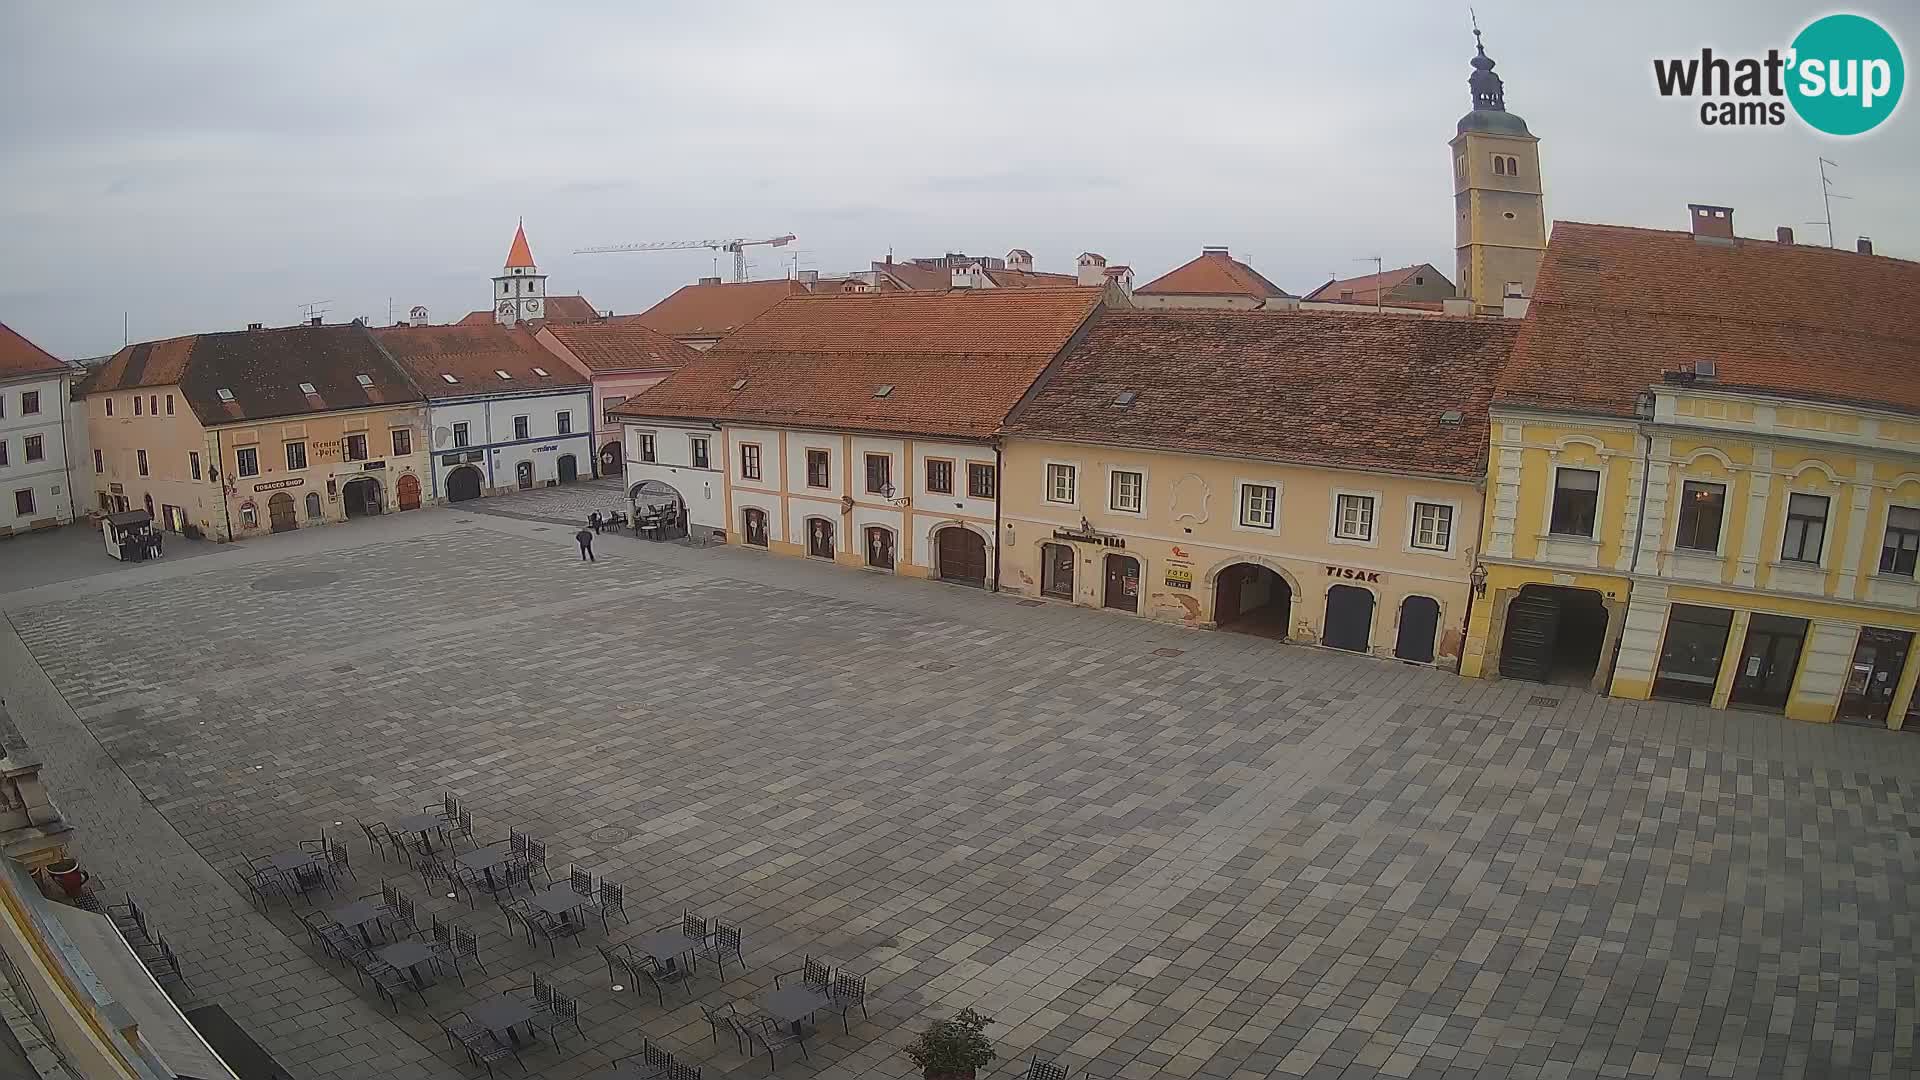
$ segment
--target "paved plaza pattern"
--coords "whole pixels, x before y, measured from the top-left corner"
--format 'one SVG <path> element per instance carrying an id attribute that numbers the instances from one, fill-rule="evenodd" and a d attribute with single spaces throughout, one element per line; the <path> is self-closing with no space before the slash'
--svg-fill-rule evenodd
<path id="1" fill-rule="evenodd" d="M 602 538 L 591 566 L 572 547 L 575 510 L 618 498 L 585 485 L 250 543 L 216 557 L 0 596 L 35 671 L 1 668 L 23 733 L 48 759 L 55 796 L 81 828 L 80 855 L 115 888 L 150 897 L 201 998 L 222 1003 L 299 1077 L 472 1076 L 431 1020 L 540 972 L 582 1000 L 585 1035 L 526 1055 L 535 1076 L 581 1077 L 654 1038 L 718 1075 L 764 1075 L 768 1065 L 715 1042 L 693 1002 L 613 993 L 589 936 L 554 956 L 506 935 L 495 910 L 434 898 L 427 906 L 481 928 L 488 976 L 441 985 L 392 1015 L 312 953 L 284 908 L 263 919 L 233 893 L 234 869 L 343 821 L 363 893 L 381 877 L 353 821 L 395 818 L 456 791 L 491 839 L 516 826 L 547 840 L 556 874 L 573 862 L 626 885 L 631 936 L 692 909 L 746 926 L 748 971 L 696 982 L 697 1001 L 749 1000 L 809 954 L 869 973 L 871 1018 L 831 1019 L 779 1075 L 915 1076 L 898 1049 L 925 1020 L 971 1004 L 995 1016 L 1004 1077 L 1039 1052 L 1094 1078 L 1913 1076 L 1920 976 L 1911 953 L 1920 851 L 1920 737 L 1502 683 L 740 551 Z"/>

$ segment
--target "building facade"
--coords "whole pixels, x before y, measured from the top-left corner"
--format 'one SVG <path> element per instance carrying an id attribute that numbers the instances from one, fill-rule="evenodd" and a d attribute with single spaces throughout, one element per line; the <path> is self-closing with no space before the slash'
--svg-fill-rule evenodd
<path id="1" fill-rule="evenodd" d="M 612 410 L 693 360 L 699 355 L 692 347 L 648 327 L 632 316 L 544 326 L 536 336 L 538 342 L 571 368 L 591 381 L 596 476 L 616 476 L 624 473 L 623 428 Z"/>
<path id="2" fill-rule="evenodd" d="M 1132 291 L 1132 306 L 1143 309 L 1159 308 L 1245 310 L 1286 308 L 1295 298 L 1242 261 L 1234 258 L 1227 247 L 1206 247 L 1201 255 Z"/>
<path id="3" fill-rule="evenodd" d="M 427 421 L 423 398 L 362 325 L 356 323 L 204 334 L 127 346 L 89 377 L 83 387 L 91 451 L 92 504 L 103 512 L 145 508 L 165 530 L 225 541 L 423 506 L 428 485 Z"/>
<path id="4" fill-rule="evenodd" d="M 72 369 L 5 325 L 0 323 L 0 537 L 63 524 L 75 516 L 68 469 L 68 402 L 75 375 Z"/>
<path id="5" fill-rule="evenodd" d="M 1170 621 L 1451 667 L 1457 663 L 1468 606 L 1479 516 L 1485 405 L 1518 327 L 1498 321 L 1293 312 L 1105 312 L 1085 339 L 1041 380 L 1006 425 L 1001 587 L 1035 597 Z M 1391 418 L 1392 439 L 1380 437 L 1381 419 Z"/>
<path id="6" fill-rule="evenodd" d="M 1471 626 L 1464 673 L 1576 683 L 1628 698 L 1659 698 L 1901 728 L 1913 723 L 1920 629 L 1920 391 L 1920 265 L 1861 254 L 1735 237 L 1728 208 L 1694 206 L 1694 234 L 1559 224 L 1529 319 L 1533 324 L 1493 407 L 1485 560 L 1488 597 Z M 1782 305 L 1780 296 L 1813 296 L 1823 300 Z"/>
<path id="7" fill-rule="evenodd" d="M 1520 300 L 1533 296 L 1540 263 L 1548 241 L 1538 143 L 1521 117 L 1506 110 L 1503 84 L 1477 38 L 1477 50 L 1470 82 L 1473 109 L 1459 120 L 1451 147 L 1455 194 L 1456 270 L 1454 282 L 1459 294 L 1472 300 L 1476 314 L 1502 315 L 1509 298 Z"/>
<path id="8" fill-rule="evenodd" d="M 373 333 L 384 351 L 403 368 L 426 401 L 426 430 L 431 432 L 430 500 L 458 502 L 487 495 L 573 482 L 593 474 L 594 435 L 590 385 L 585 377 L 535 342 L 533 332 L 522 326 L 457 325 L 383 328 Z"/>

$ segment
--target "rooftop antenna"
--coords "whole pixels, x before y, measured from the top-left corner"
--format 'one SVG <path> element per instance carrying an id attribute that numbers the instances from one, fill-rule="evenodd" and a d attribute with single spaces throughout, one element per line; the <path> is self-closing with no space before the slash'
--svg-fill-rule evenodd
<path id="1" fill-rule="evenodd" d="M 316 316 L 324 314 L 328 310 L 327 306 L 333 301 L 327 300 L 306 303 L 301 305 L 304 311 L 302 323 L 311 323 Z"/>
<path id="2" fill-rule="evenodd" d="M 1837 164 L 1823 157 L 1818 158 L 1822 183 L 1823 205 L 1825 212 L 1825 221 L 1813 221 L 1806 224 L 1825 224 L 1828 234 L 1830 248 L 1835 246 L 1831 205 L 1833 199 L 1851 200 L 1851 196 L 1832 192 L 1833 181 L 1827 176 L 1826 171 L 1829 166 L 1837 168 Z"/>
<path id="3" fill-rule="evenodd" d="M 1369 257 L 1362 257 L 1355 260 L 1362 263 L 1371 262 L 1375 265 L 1376 271 L 1373 286 L 1376 303 L 1376 314 L 1380 314 L 1382 310 L 1381 287 L 1381 278 L 1383 274 L 1383 256 L 1378 255 Z"/>

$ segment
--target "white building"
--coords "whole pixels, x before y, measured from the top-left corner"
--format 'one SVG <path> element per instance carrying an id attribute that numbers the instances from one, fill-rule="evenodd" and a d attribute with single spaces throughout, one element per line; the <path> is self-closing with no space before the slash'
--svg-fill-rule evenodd
<path id="1" fill-rule="evenodd" d="M 69 366 L 0 323 L 0 536 L 63 524 L 74 517 L 68 477 L 67 420 L 70 391 L 75 374 Z"/>
<path id="2" fill-rule="evenodd" d="M 448 326 L 394 326 L 374 332 L 382 347 L 407 373 L 427 400 L 433 462 L 431 490 L 434 500 L 456 501 L 572 481 L 592 474 L 594 421 L 589 380 L 537 343 L 526 328 L 473 324 Z"/>

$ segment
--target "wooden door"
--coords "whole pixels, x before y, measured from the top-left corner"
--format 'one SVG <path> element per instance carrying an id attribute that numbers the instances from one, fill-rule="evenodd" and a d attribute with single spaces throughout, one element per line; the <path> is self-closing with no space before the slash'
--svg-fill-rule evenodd
<path id="1" fill-rule="evenodd" d="M 298 527 L 294 500 L 290 494 L 283 491 L 275 494 L 269 499 L 269 510 L 271 531 L 278 533 L 292 530 Z"/>
<path id="2" fill-rule="evenodd" d="M 866 531 L 866 562 L 868 567 L 877 569 L 890 570 L 894 569 L 895 557 L 894 553 L 895 545 L 894 535 L 891 530 L 880 527 L 869 527 Z"/>
<path id="3" fill-rule="evenodd" d="M 523 461 L 516 464 L 516 479 L 519 489 L 530 489 L 534 483 L 534 468 L 532 462 Z"/>
<path id="4" fill-rule="evenodd" d="M 1336 585 L 1329 588 L 1326 617 L 1322 638 L 1323 645 L 1358 652 L 1367 652 L 1370 648 L 1370 633 L 1375 599 L 1369 591 L 1355 586 Z"/>
<path id="5" fill-rule="evenodd" d="M 1107 554 L 1105 561 L 1104 607 L 1137 613 L 1140 587 L 1140 572 L 1138 560 L 1130 556 L 1114 554 Z"/>
<path id="6" fill-rule="evenodd" d="M 982 588 L 986 583 L 987 561 L 985 540 L 971 530 L 957 525 L 938 530 L 937 539 L 937 552 L 939 576 L 943 580 Z"/>
<path id="7" fill-rule="evenodd" d="M 577 461 L 573 454 L 561 455 L 557 462 L 559 482 L 564 483 L 571 483 L 578 479 Z"/>
<path id="8" fill-rule="evenodd" d="M 1550 673 L 1560 617 L 1560 600 L 1556 594 L 1545 590 L 1524 589 L 1508 605 L 1504 639 L 1500 659 L 1500 669 L 1503 677 L 1545 682 Z"/>
<path id="9" fill-rule="evenodd" d="M 764 511 L 756 508 L 749 508 L 744 511 L 744 540 L 747 545 L 764 547 L 768 546 L 768 536 L 767 517 Z"/>
<path id="10" fill-rule="evenodd" d="M 808 536 L 808 552 L 810 556 L 828 559 L 833 559 L 835 555 L 834 524 L 824 519 L 813 518 L 807 520 Z"/>
<path id="11" fill-rule="evenodd" d="M 1410 596 L 1403 599 L 1394 655 L 1399 659 L 1422 663 L 1430 663 L 1434 660 L 1436 635 L 1440 614 L 1438 601 L 1422 596 Z"/>
<path id="12" fill-rule="evenodd" d="M 404 475 L 397 481 L 397 494 L 399 510 L 404 511 L 420 508 L 420 485 L 417 477 L 410 475 Z"/>

